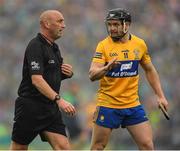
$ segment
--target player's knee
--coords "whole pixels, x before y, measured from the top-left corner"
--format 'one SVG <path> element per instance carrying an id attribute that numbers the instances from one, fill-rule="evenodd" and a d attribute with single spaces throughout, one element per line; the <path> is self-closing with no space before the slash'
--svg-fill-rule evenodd
<path id="1" fill-rule="evenodd" d="M 141 142 L 139 146 L 139 149 L 144 150 L 153 150 L 154 148 L 153 141 L 151 140 L 146 140 L 142 142 Z"/>
<path id="2" fill-rule="evenodd" d="M 58 150 L 70 150 L 71 148 L 69 142 L 64 142 L 66 143 L 61 144 L 63 143 L 58 143 L 54 145 L 53 144 L 53 149 Z"/>

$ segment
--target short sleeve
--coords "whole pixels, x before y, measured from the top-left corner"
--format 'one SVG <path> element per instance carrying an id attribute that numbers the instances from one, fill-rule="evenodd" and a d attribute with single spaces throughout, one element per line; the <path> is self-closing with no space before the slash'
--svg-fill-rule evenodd
<path id="1" fill-rule="evenodd" d="M 94 54 L 93 59 L 93 60 L 91 61 L 100 63 L 104 64 L 105 63 L 105 59 L 104 48 L 102 43 L 99 43 L 97 46 L 96 50 Z"/>
<path id="2" fill-rule="evenodd" d="M 26 54 L 25 54 L 27 59 L 28 67 L 30 74 L 31 75 L 37 74 L 38 75 L 42 75 L 43 73 L 43 51 L 42 47 L 40 43 L 30 43 L 27 48 L 26 50 Z"/>
<path id="3" fill-rule="evenodd" d="M 147 64 L 151 62 L 151 57 L 150 57 L 146 43 L 143 41 L 142 48 L 144 51 L 143 55 L 141 59 L 141 63 L 143 64 Z"/>

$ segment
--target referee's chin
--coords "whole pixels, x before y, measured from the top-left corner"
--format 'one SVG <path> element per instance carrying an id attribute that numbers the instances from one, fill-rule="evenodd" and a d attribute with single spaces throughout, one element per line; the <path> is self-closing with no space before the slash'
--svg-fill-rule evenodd
<path id="1" fill-rule="evenodd" d="M 56 40 L 62 37 L 63 34 L 62 33 L 58 33 L 55 37 L 54 40 Z"/>

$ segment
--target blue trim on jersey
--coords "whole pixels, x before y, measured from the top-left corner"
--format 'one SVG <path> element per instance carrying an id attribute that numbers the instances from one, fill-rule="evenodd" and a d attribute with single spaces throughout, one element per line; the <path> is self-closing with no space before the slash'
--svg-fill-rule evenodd
<path id="1" fill-rule="evenodd" d="M 97 120 L 95 122 L 96 124 L 105 127 L 112 128 L 119 128 L 120 124 L 124 129 L 124 127 L 136 124 L 141 123 L 148 120 L 148 119 L 142 105 L 138 105 L 138 106 L 130 108 L 122 109 L 117 109 L 104 107 L 100 106 L 99 109 Z"/>
<path id="2" fill-rule="evenodd" d="M 114 78 L 121 77 L 130 77 L 137 76 L 138 74 L 138 70 L 139 60 L 129 60 L 127 61 L 120 61 L 120 64 L 116 67 L 110 70 L 105 76 Z"/>

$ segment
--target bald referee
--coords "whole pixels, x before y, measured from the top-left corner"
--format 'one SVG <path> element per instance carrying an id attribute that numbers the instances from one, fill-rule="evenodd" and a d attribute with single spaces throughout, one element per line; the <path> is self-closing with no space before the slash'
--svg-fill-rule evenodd
<path id="1" fill-rule="evenodd" d="M 61 111 L 63 111 L 72 117 L 76 113 L 74 106 L 62 98 L 59 93 L 60 91 L 61 81 L 64 79 L 71 78 L 73 74 L 72 66 L 68 64 L 64 64 L 58 45 L 54 41 L 61 37 L 65 26 L 64 18 L 62 14 L 58 11 L 54 10 L 48 10 L 43 12 L 40 16 L 40 33 L 36 34 L 38 35 L 30 41 L 26 49 L 24 59 L 22 80 L 19 87 L 18 92 L 18 97 L 15 103 L 15 112 L 13 128 L 12 133 L 12 140 L 10 148 L 12 150 L 27 150 L 29 145 L 37 135 L 41 136 L 42 141 L 48 141 L 54 150 L 67 150 L 71 149 L 65 130 L 65 126 L 62 120 Z"/>

